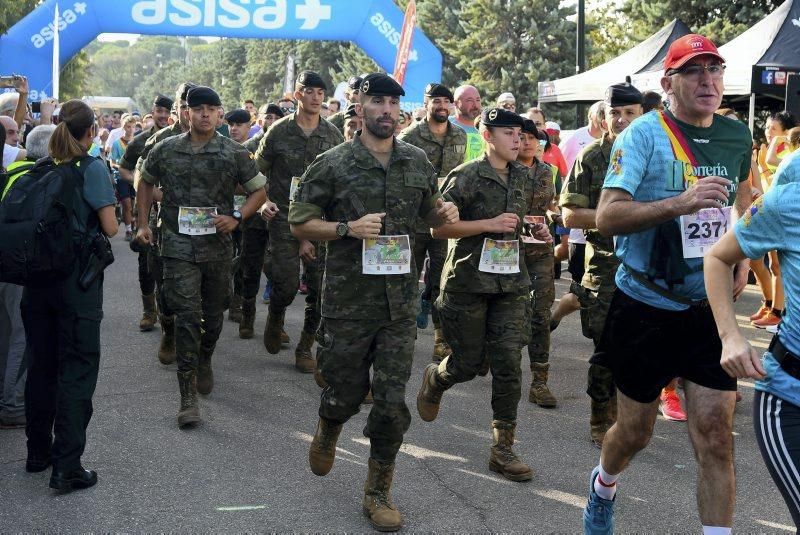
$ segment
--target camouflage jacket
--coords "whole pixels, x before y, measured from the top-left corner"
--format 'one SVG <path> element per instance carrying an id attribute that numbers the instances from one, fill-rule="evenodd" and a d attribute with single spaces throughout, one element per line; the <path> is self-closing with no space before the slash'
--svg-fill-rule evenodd
<path id="1" fill-rule="evenodd" d="M 553 181 L 553 174 L 551 166 L 538 160 L 534 160 L 534 164 L 529 171 L 529 177 L 530 183 L 529 190 L 531 195 L 530 199 L 530 203 L 527 215 L 538 216 L 546 216 L 556 193 Z M 552 250 L 551 244 L 542 244 L 526 243 L 524 246 L 526 254 L 536 254 Z"/>
<path id="2" fill-rule="evenodd" d="M 143 151 L 146 143 L 148 139 L 158 132 L 158 128 L 154 125 L 153 127 L 136 135 L 130 143 L 128 143 L 126 150 L 119 164 L 121 168 L 131 171 L 135 171 L 137 162 Z"/>
<path id="3" fill-rule="evenodd" d="M 179 207 L 215 207 L 219 215 L 228 215 L 232 212 L 235 187 L 240 184 L 249 194 L 265 186 L 265 178 L 258 170 L 251 154 L 239 143 L 217 134 L 197 152 L 193 150 L 190 140 L 190 132 L 169 138 L 156 144 L 149 153 L 141 171 L 141 180 L 161 187 L 164 195 L 159 214 L 159 224 L 161 233 L 160 252 L 162 256 L 194 262 L 204 262 L 232 259 L 233 247 L 230 234 L 219 233 L 193 236 L 179 233 Z"/>
<path id="4" fill-rule="evenodd" d="M 149 138 L 146 141 L 136 165 L 136 170 L 141 170 L 144 163 L 149 153 L 157 143 L 171 137 L 183 134 L 183 132 L 179 122 L 174 123 L 174 124 L 159 130 Z"/>
<path id="5" fill-rule="evenodd" d="M 613 143 L 606 135 L 583 148 L 576 159 L 561 192 L 559 203 L 561 206 L 596 209 L 610 161 L 610 155 Z M 587 241 L 586 258 L 585 262 L 587 275 L 584 279 L 584 286 L 596 292 L 600 283 L 613 284 L 619 261 L 615 255 L 613 238 L 602 236 L 597 229 L 584 229 Z"/>
<path id="6" fill-rule="evenodd" d="M 244 142 L 243 145 L 249 151 L 253 154 L 255 154 L 258 148 L 260 142 L 266 133 L 265 128 L 259 131 L 249 139 Z"/>
<path id="7" fill-rule="evenodd" d="M 520 272 L 516 274 L 498 274 L 479 271 L 479 265 L 485 238 L 497 240 L 518 240 L 524 215 L 528 213 L 533 193 L 533 181 L 529 178 L 530 170 L 518 162 L 511 162 L 507 184 L 497 175 L 485 154 L 480 158 L 458 166 L 447 176 L 442 190 L 445 198 L 457 204 L 461 221 L 472 221 L 490 219 L 507 212 L 517 214 L 521 222 L 515 232 L 508 234 L 484 233 L 451 241 L 442 274 L 442 291 L 462 293 L 515 293 L 528 291 L 530 283 L 525 262 L 519 261 Z"/>
<path id="8" fill-rule="evenodd" d="M 421 150 L 397 139 L 386 171 L 364 146 L 358 134 L 351 142 L 342 144 L 318 157 L 303 176 L 289 211 L 289 223 L 295 225 L 317 218 L 338 222 L 355 220 L 369 213 L 386 213 L 381 235 L 408 235 L 412 254 L 414 249 L 414 236 L 417 218 L 430 213 L 439 197 L 436 173 Z M 418 275 L 411 257 L 411 273 L 402 275 L 368 275 L 362 273 L 362 240 L 346 238 L 328 242 L 323 281 L 321 316 L 330 318 L 371 320 L 407 318 L 415 316 L 418 299 Z"/>
<path id="9" fill-rule="evenodd" d="M 330 116 L 326 119 L 332 124 L 343 134 L 344 132 L 344 121 L 345 123 L 344 111 L 340 111 Z"/>
<path id="10" fill-rule="evenodd" d="M 242 230 L 247 229 L 256 229 L 266 231 L 267 229 L 267 222 L 258 214 L 257 214 L 242 223 Z M 254 154 L 258 148 L 260 141 L 266 133 L 266 130 L 262 129 L 249 139 L 242 144 L 252 154 Z"/>
<path id="11" fill-rule="evenodd" d="M 318 155 L 338 145 L 344 141 L 342 134 L 325 119 L 320 118 L 318 127 L 307 137 L 296 121 L 296 112 L 274 122 L 261 140 L 255 154 L 259 169 L 267 178 L 267 182 L 269 199 L 277 204 L 279 211 L 276 219 L 285 221 L 288 213 L 292 178 L 301 176 Z"/>

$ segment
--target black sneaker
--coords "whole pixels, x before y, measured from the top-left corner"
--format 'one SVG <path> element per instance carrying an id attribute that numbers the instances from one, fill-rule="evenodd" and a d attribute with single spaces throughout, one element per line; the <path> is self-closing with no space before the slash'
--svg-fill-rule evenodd
<path id="1" fill-rule="evenodd" d="M 49 487 L 57 490 L 61 492 L 68 492 L 72 490 L 88 488 L 94 486 L 97 482 L 97 473 L 91 470 L 87 470 L 82 467 L 68 472 L 54 471 L 50 479 Z"/>

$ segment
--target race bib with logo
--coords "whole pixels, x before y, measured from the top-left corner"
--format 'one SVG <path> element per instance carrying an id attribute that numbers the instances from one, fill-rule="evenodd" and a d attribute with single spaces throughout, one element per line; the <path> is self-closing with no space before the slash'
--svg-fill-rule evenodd
<path id="1" fill-rule="evenodd" d="M 370 238 L 362 240 L 362 273 L 369 275 L 398 275 L 410 273 L 411 261 L 411 253 L 409 235 L 393 235 L 391 236 L 379 236 L 375 238 Z"/>
<path id="2" fill-rule="evenodd" d="M 702 258 L 707 251 L 723 236 L 729 227 L 732 207 L 703 209 L 693 214 L 681 216 L 680 220 L 682 232 L 682 245 L 684 258 Z"/>
<path id="3" fill-rule="evenodd" d="M 214 224 L 214 218 L 217 214 L 217 207 L 179 207 L 178 224 L 180 234 L 193 235 L 201 235 L 216 234 L 216 228 Z"/>
<path id="4" fill-rule="evenodd" d="M 519 240 L 497 240 L 485 238 L 479 264 L 479 270 L 483 272 L 501 274 L 514 274 L 520 272 L 519 265 Z"/>

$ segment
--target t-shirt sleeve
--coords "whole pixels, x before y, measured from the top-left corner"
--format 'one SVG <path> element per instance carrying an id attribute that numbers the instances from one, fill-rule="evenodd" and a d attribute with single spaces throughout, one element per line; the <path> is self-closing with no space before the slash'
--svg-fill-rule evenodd
<path id="1" fill-rule="evenodd" d="M 294 199 L 290 204 L 288 222 L 295 225 L 304 223 L 312 219 L 322 219 L 333 198 L 334 192 L 334 175 L 326 159 L 317 157 L 301 177 Z"/>
<path id="2" fill-rule="evenodd" d="M 83 195 L 87 203 L 95 211 L 107 206 L 116 204 L 115 192 L 112 180 L 104 164 L 99 160 L 94 160 L 89 164 L 84 173 Z"/>
<path id="3" fill-rule="evenodd" d="M 800 199 L 800 184 L 773 187 L 768 193 L 758 198 L 736 222 L 734 228 L 734 232 L 738 243 L 745 256 L 752 259 L 762 258 L 769 251 L 784 248 L 785 233 L 781 219 L 781 209 L 790 209 L 795 207 L 787 206 L 786 199 Z M 779 203 L 782 194 L 786 195 L 782 207 Z"/>
<path id="4" fill-rule="evenodd" d="M 646 135 L 643 129 L 634 124 L 625 129 L 621 135 L 616 139 L 612 148 L 609 167 L 605 179 L 603 189 L 621 189 L 633 196 L 644 178 L 647 159 L 646 155 L 652 153 L 652 139 Z"/>
<path id="5" fill-rule="evenodd" d="M 111 160 L 115 163 L 119 163 L 123 155 L 123 152 L 120 140 L 118 140 L 113 143 L 111 154 Z"/>

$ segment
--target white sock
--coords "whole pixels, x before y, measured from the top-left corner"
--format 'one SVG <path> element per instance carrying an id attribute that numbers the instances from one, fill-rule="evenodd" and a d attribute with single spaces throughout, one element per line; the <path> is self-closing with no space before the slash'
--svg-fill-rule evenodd
<path id="1" fill-rule="evenodd" d="M 732 527 L 707 526 L 703 525 L 703 535 L 730 535 L 732 532 Z"/>
<path id="2" fill-rule="evenodd" d="M 619 476 L 619 474 L 612 475 L 605 471 L 601 463 L 598 467 L 599 469 L 599 473 L 594 483 L 594 489 L 597 495 L 602 498 L 608 500 L 612 500 L 616 493 L 617 487 L 616 482 Z"/>
<path id="3" fill-rule="evenodd" d="M 130 232 L 131 230 L 132 232 L 132 224 L 126 224 L 125 227 L 126 227 L 126 231 Z"/>

